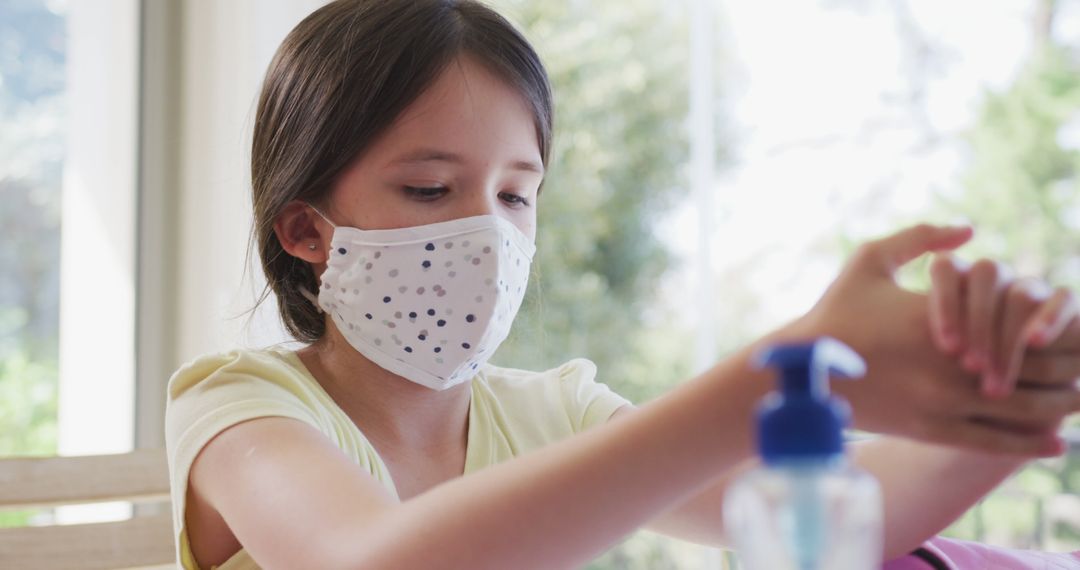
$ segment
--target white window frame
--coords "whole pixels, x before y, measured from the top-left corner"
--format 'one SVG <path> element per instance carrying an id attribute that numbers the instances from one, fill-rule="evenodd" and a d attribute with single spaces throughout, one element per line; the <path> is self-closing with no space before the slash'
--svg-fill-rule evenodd
<path id="1" fill-rule="evenodd" d="M 137 169 L 138 128 L 139 0 L 115 0 L 108 2 L 71 2 L 66 17 L 67 42 L 66 77 L 67 117 L 61 205 L 59 368 L 58 397 L 58 451 L 61 456 L 126 452 L 132 449 L 134 428 Z M 57 509 L 56 520 L 69 523 L 125 517 L 131 508 L 123 502 Z"/>
<path id="2" fill-rule="evenodd" d="M 135 242 L 138 102 L 138 0 L 117 0 L 108 2 L 71 2 L 68 7 L 66 154 L 64 160 L 61 206 L 59 385 L 58 445 L 61 456 L 129 451 L 132 446 L 135 361 Z"/>

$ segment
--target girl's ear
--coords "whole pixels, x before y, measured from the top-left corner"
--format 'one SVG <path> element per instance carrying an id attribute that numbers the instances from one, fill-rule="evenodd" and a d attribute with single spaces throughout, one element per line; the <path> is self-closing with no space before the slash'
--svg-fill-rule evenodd
<path id="1" fill-rule="evenodd" d="M 286 205 L 274 224 L 274 231 L 284 250 L 291 255 L 302 260 L 315 264 L 325 263 L 329 249 L 333 228 L 315 213 L 313 209 L 303 202 L 295 200 Z"/>

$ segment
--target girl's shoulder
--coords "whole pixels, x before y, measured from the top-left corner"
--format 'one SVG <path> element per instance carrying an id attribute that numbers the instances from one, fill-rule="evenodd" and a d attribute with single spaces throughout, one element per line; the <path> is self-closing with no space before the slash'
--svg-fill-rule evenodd
<path id="1" fill-rule="evenodd" d="M 511 417 L 529 418 L 543 410 L 555 413 L 574 434 L 595 424 L 605 422 L 617 408 L 630 404 L 629 400 L 619 395 L 604 383 L 597 380 L 597 366 L 586 358 L 575 358 L 555 367 L 541 371 L 534 371 L 487 365 L 477 379 L 490 390 L 490 394 Z M 483 395 L 482 391 L 474 391 L 474 396 Z"/>
<path id="2" fill-rule="evenodd" d="M 173 400 L 204 383 L 217 381 L 227 377 L 231 383 L 247 381 L 256 382 L 288 383 L 303 380 L 306 375 L 294 352 L 275 348 L 264 349 L 239 349 L 202 355 L 182 365 L 169 379 L 168 398 Z"/>
<path id="3" fill-rule="evenodd" d="M 220 427 L 247 418 L 272 415 L 293 417 L 315 425 L 325 424 L 324 417 L 333 407 L 333 403 L 291 350 L 271 349 L 241 349 L 201 356 L 183 365 L 173 374 L 168 383 L 165 420 L 167 440 L 175 440 L 182 434 L 200 426 Z"/>
<path id="4" fill-rule="evenodd" d="M 510 389 L 536 387 L 545 384 L 553 384 L 571 383 L 585 381 L 594 381 L 596 377 L 597 367 L 592 361 L 584 358 L 575 358 L 549 369 L 538 371 L 505 367 L 489 364 L 484 367 L 481 377 L 490 384 L 494 385 L 503 386 Z"/>

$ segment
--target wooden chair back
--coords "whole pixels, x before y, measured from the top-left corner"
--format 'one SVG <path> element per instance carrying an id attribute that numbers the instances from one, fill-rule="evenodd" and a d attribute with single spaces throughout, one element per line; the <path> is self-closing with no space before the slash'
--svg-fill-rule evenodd
<path id="1" fill-rule="evenodd" d="M 124 454 L 92 456 L 0 459 L 0 510 L 40 508 L 113 501 L 131 501 L 141 505 L 156 503 L 158 508 L 139 507 L 134 518 L 116 522 L 0 528 L 0 568 L 73 569 L 175 567 L 172 523 L 169 507 L 169 481 L 166 457 L 163 449 L 143 449 Z M 154 514 L 140 516 L 139 511 L 158 511 Z"/>

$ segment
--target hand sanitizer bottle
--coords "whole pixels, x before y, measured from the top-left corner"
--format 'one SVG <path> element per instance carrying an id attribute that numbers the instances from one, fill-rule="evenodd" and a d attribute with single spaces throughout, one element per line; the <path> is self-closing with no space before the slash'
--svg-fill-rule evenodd
<path id="1" fill-rule="evenodd" d="M 863 360 L 843 343 L 826 337 L 807 344 L 773 346 L 757 356 L 757 365 L 777 367 L 781 375 L 780 390 L 769 394 L 758 408 L 758 451 L 763 464 L 736 480 L 725 497 L 724 512 L 726 530 L 745 570 L 878 570 L 882 564 L 882 507 L 879 486 L 873 477 L 847 462 L 842 434 L 850 419 L 850 405 L 829 393 L 829 373 L 850 378 L 862 376 L 866 370 Z"/>

